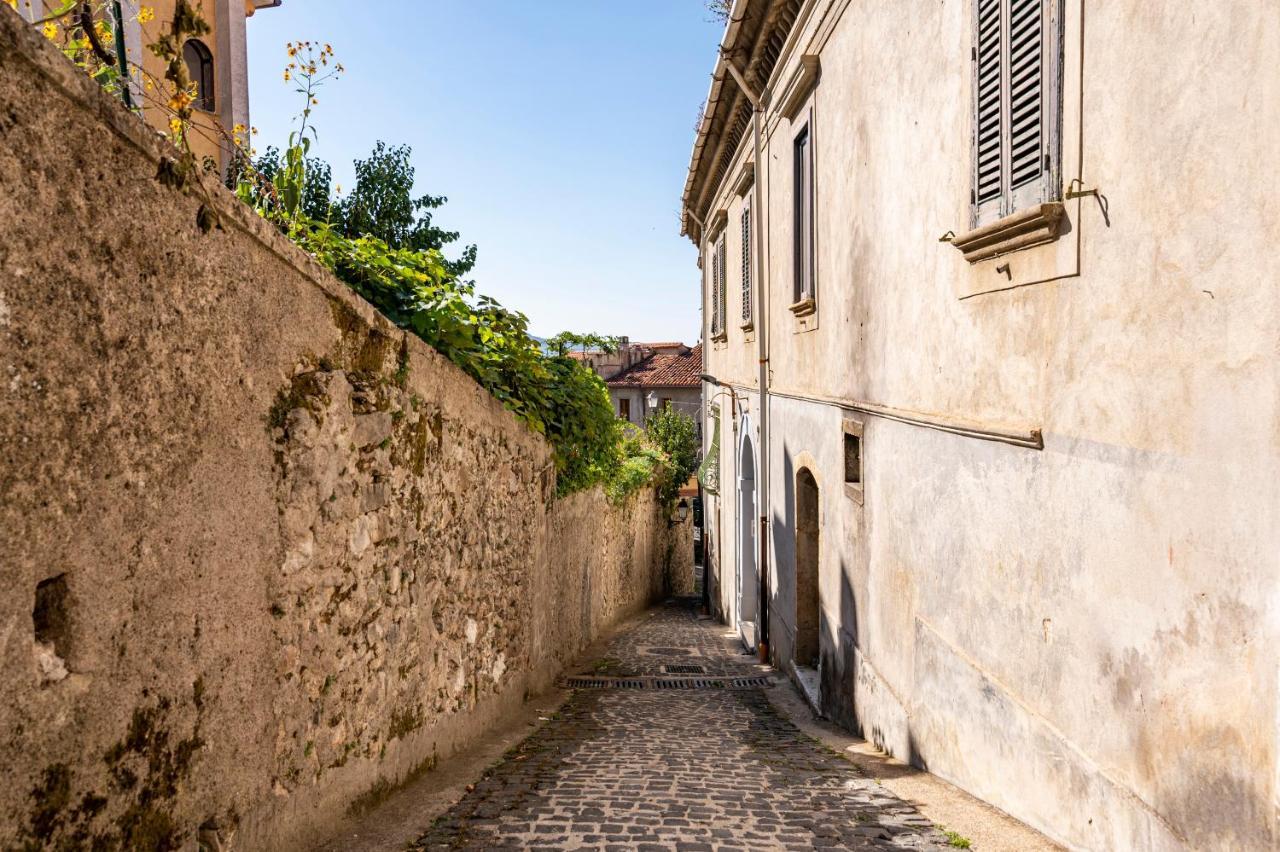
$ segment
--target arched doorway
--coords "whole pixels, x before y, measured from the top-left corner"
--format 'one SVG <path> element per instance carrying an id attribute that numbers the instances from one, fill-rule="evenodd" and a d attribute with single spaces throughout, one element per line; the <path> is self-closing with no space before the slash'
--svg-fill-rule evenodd
<path id="1" fill-rule="evenodd" d="M 743 438 L 740 451 L 738 467 L 738 627 L 743 642 L 751 652 L 756 650 L 759 577 L 758 579 L 756 532 L 757 520 L 754 447 L 750 435 L 750 421 L 745 419 L 742 423 Z"/>
<path id="2" fill-rule="evenodd" d="M 794 661 L 797 667 L 817 669 L 819 657 L 820 620 L 819 560 L 820 554 L 820 495 L 817 481 L 809 469 L 801 468 L 796 477 L 796 566 L 795 574 L 796 626 Z"/>

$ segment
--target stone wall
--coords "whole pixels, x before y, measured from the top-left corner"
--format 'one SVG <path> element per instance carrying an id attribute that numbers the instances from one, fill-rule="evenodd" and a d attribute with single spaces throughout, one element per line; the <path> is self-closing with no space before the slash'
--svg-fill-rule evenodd
<path id="1" fill-rule="evenodd" d="M 73 68 L 10 10 L 0 5 L 0 393 L 0 578 L 7 593 L 0 597 L 0 847 L 181 848 L 202 837 L 235 849 L 307 849 L 342 812 L 369 805 L 396 782 L 428 770 L 548 684 L 575 653 L 661 592 L 666 526 L 648 492 L 615 509 L 597 491 L 555 501 L 550 449 L 452 364 L 414 338 L 408 338 L 220 189 L 207 202 L 221 223 L 207 234 L 196 225 L 202 201 L 158 181 L 165 145 Z"/>

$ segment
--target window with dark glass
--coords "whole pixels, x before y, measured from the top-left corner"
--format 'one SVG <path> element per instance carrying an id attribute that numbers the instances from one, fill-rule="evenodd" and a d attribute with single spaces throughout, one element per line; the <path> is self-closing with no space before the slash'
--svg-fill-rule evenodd
<path id="1" fill-rule="evenodd" d="M 215 93 L 213 57 L 208 47 L 198 39 L 190 39 L 184 44 L 183 54 L 189 78 L 196 87 L 196 99 L 193 105 L 199 109 L 211 112 L 215 110 Z"/>
<path id="2" fill-rule="evenodd" d="M 794 302 L 801 302 L 814 297 L 813 238 L 813 177 L 811 136 L 808 124 L 794 137 L 793 160 L 794 182 L 793 189 L 794 219 Z"/>

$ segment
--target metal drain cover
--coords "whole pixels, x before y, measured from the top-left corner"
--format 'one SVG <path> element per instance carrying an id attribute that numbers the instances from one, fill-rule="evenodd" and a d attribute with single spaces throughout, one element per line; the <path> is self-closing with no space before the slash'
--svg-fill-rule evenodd
<path id="1" fill-rule="evenodd" d="M 772 683 L 771 678 L 763 676 L 721 677 L 692 677 L 674 678 L 646 677 L 627 678 L 597 677 L 568 677 L 562 682 L 566 687 L 574 689 L 645 689 L 649 690 L 696 689 L 740 689 L 766 687 Z"/>
<path id="2" fill-rule="evenodd" d="M 673 674 L 706 674 L 705 667 L 700 665 L 686 664 L 669 664 L 662 666 L 664 673 Z"/>

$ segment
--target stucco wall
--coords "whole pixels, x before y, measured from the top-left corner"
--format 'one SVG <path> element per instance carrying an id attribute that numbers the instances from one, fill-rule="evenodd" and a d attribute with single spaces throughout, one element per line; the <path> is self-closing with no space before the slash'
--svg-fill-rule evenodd
<path id="1" fill-rule="evenodd" d="M 1280 515 L 1276 340 L 1280 337 L 1275 238 L 1280 226 L 1270 135 L 1280 123 L 1280 19 L 1268 5 L 1234 1 L 1177 16 L 1133 0 L 1103 3 L 1064 0 L 1063 172 L 1107 196 L 1109 222 L 1093 196 L 1067 202 L 1065 236 L 1047 245 L 970 266 L 940 235 L 968 228 L 971 0 L 910 4 L 817 0 L 807 3 L 772 80 L 784 86 L 805 53 L 820 56 L 821 74 L 813 97 L 818 328 L 802 329 L 787 308 L 791 284 L 791 123 L 772 112 L 758 178 L 767 188 L 771 390 L 810 400 L 770 397 L 775 656 L 784 664 L 794 612 L 793 508 L 787 497 L 802 459 L 812 459 L 822 493 L 823 700 L 827 713 L 1077 849 L 1264 849 L 1280 842 L 1277 827 L 1277 519 Z M 863 403 L 995 431 L 1043 431 L 1044 450 L 980 440 L 853 411 Z M 707 351 L 707 372 L 742 388 L 754 385 L 754 343 L 731 325 L 727 344 Z M 864 504 L 844 498 L 840 420 L 863 416 Z M 722 437 L 725 458 L 719 506 L 721 587 L 733 582 L 733 442 Z M 731 181 L 716 191 L 712 209 L 728 209 L 731 258 L 738 198 Z M 748 132 L 729 176 L 752 154 Z"/>
<path id="2" fill-rule="evenodd" d="M 239 849 L 306 849 L 346 809 L 369 804 L 392 784 L 435 765 L 549 682 L 578 650 L 661 591 L 665 525 L 649 492 L 614 510 L 597 490 L 554 502 L 550 449 L 459 370 L 414 338 L 406 337 L 220 189 L 211 199 L 222 226 L 204 234 L 197 226 L 198 200 L 156 180 L 163 143 L 74 69 L 10 10 L 0 5 L 0 395 L 0 580 L 7 593 L 0 597 L 0 846 L 174 848 L 201 835 Z"/>

